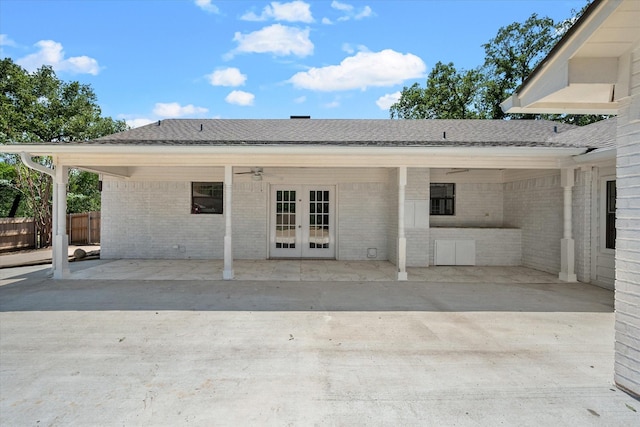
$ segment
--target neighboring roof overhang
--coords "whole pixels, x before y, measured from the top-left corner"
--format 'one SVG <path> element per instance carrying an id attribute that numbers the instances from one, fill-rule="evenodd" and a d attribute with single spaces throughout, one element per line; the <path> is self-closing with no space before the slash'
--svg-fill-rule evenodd
<path id="1" fill-rule="evenodd" d="M 630 72 L 631 50 L 640 42 L 640 0 L 595 0 L 543 61 L 538 66 L 515 93 L 501 104 L 503 111 L 510 113 L 523 113 L 616 114 L 619 107 L 619 101 L 630 94 Z"/>
<path id="2" fill-rule="evenodd" d="M 586 152 L 587 148 L 517 147 L 338 147 L 292 145 L 280 146 L 275 145 L 255 146 L 193 146 L 183 145 L 167 146 L 51 144 L 0 145 L 0 152 L 11 153 L 25 152 L 31 155 L 51 155 L 62 164 L 101 173 L 124 177 L 130 176 L 132 168 L 144 166 L 159 167 L 184 166 L 218 166 L 231 165 L 241 167 L 259 166 L 264 167 L 434 167 L 440 168 L 451 167 L 522 169 L 556 169 L 569 162 L 575 156 Z"/>

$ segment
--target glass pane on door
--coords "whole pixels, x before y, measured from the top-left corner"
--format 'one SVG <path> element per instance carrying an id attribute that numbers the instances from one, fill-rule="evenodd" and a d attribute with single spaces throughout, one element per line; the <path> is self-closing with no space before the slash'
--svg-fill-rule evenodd
<path id="1" fill-rule="evenodd" d="M 277 190 L 276 194 L 275 243 L 275 247 L 279 249 L 296 249 L 296 190 Z"/>
<path id="2" fill-rule="evenodd" d="M 325 249 L 329 248 L 330 238 L 330 220 L 329 191 L 323 190 L 310 190 L 309 195 L 309 228 L 308 249 Z"/>

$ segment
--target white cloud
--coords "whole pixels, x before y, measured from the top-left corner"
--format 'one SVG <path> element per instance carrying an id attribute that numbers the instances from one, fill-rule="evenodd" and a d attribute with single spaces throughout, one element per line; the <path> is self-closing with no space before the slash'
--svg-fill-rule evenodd
<path id="1" fill-rule="evenodd" d="M 299 22 L 310 23 L 314 21 L 310 9 L 310 5 L 301 0 L 296 0 L 288 3 L 272 2 L 263 9 L 261 15 L 257 15 L 253 12 L 249 12 L 242 16 L 241 19 L 249 21 L 264 21 L 271 19 L 278 21 Z"/>
<path id="2" fill-rule="evenodd" d="M 9 36 L 5 34 L 0 34 L 0 46 L 10 46 L 14 47 L 17 45 L 16 42 L 9 38 Z"/>
<path id="3" fill-rule="evenodd" d="M 253 105 L 255 97 L 256 96 L 251 93 L 238 90 L 235 90 L 229 93 L 225 99 L 226 103 L 233 104 L 243 106 L 249 106 Z"/>
<path id="4" fill-rule="evenodd" d="M 271 53 L 278 56 L 295 55 L 300 57 L 304 57 L 313 53 L 314 46 L 309 37 L 310 30 L 308 28 L 304 30 L 279 24 L 275 24 L 245 35 L 237 31 L 234 37 L 234 41 L 238 42 L 238 46 L 233 52 L 248 53 Z"/>
<path id="5" fill-rule="evenodd" d="M 79 74 L 88 74 L 97 75 L 100 70 L 97 60 L 86 56 L 72 57 L 65 59 L 65 53 L 61 44 L 51 40 L 41 40 L 34 45 L 40 48 L 38 52 L 26 56 L 17 60 L 16 63 L 20 65 L 29 71 L 34 71 L 43 65 L 49 65 L 56 71 L 64 71 Z"/>
<path id="6" fill-rule="evenodd" d="M 175 102 L 173 103 L 156 103 L 152 113 L 160 117 L 180 117 L 188 115 L 198 115 L 203 114 L 208 112 L 208 109 L 203 107 L 198 107 L 191 104 L 182 107 L 179 103 Z"/>
<path id="7" fill-rule="evenodd" d="M 298 97 L 293 100 L 294 102 L 295 103 L 300 104 L 306 102 L 306 96 L 302 96 Z"/>
<path id="8" fill-rule="evenodd" d="M 134 119 L 127 119 L 126 122 L 127 125 L 132 128 L 135 128 L 150 124 L 155 122 L 156 121 L 151 119 L 145 118 L 136 118 Z"/>
<path id="9" fill-rule="evenodd" d="M 244 84 L 247 78 L 246 74 L 242 74 L 238 68 L 230 67 L 229 68 L 221 69 L 214 71 L 213 73 L 206 76 L 209 80 L 210 84 L 214 86 L 230 86 L 232 87 L 245 85 Z"/>
<path id="10" fill-rule="evenodd" d="M 340 106 L 340 102 L 338 100 L 334 100 L 334 101 L 327 103 L 326 103 L 322 106 L 325 108 L 336 108 Z"/>
<path id="11" fill-rule="evenodd" d="M 295 73 L 289 80 L 295 87 L 319 91 L 334 91 L 358 89 L 364 90 L 368 87 L 380 87 L 397 85 L 408 79 L 423 78 L 426 70 L 426 65 L 420 58 L 412 54 L 404 54 L 388 49 L 378 52 L 360 52 L 353 56 L 345 58 L 340 64 L 318 68 L 312 68 L 308 71 Z"/>
<path id="12" fill-rule="evenodd" d="M 356 50 L 360 52 L 370 52 L 370 51 L 367 46 L 363 45 L 359 45 L 355 48 L 348 43 L 343 43 L 342 48 L 343 51 L 350 54 L 353 54 Z"/>
<path id="13" fill-rule="evenodd" d="M 369 6 L 365 6 L 360 12 L 356 14 L 354 18 L 357 20 L 372 16 L 373 15 L 373 11 L 372 10 Z"/>
<path id="14" fill-rule="evenodd" d="M 329 25 L 333 25 L 333 22 L 328 18 L 324 17 L 323 19 L 322 17 L 322 24 Z"/>
<path id="15" fill-rule="evenodd" d="M 331 6 L 333 8 L 340 11 L 345 12 L 352 12 L 354 8 L 353 6 L 345 3 L 342 3 L 338 1 L 332 1 Z"/>
<path id="16" fill-rule="evenodd" d="M 373 11 L 370 6 L 367 5 L 358 11 L 356 9 L 353 5 L 333 0 L 331 4 L 331 7 L 343 13 L 343 16 L 339 17 L 337 21 L 347 21 L 351 19 L 355 19 L 357 20 L 373 16 Z"/>
<path id="17" fill-rule="evenodd" d="M 391 106 L 399 100 L 401 96 L 401 92 L 397 91 L 397 92 L 386 94 L 381 97 L 376 101 L 376 105 L 382 110 L 388 110 Z"/>
<path id="18" fill-rule="evenodd" d="M 355 51 L 353 47 L 348 43 L 343 43 L 342 48 L 343 51 L 349 54 L 353 54 Z"/>
<path id="19" fill-rule="evenodd" d="M 212 13 L 219 13 L 219 8 L 213 4 L 212 4 L 211 0 L 195 0 L 195 4 L 201 9 L 207 12 Z"/>

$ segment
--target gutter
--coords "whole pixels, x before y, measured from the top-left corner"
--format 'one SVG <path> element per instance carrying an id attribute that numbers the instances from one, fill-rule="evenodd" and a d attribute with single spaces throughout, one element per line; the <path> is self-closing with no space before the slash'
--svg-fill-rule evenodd
<path id="1" fill-rule="evenodd" d="M 409 155 L 413 156 L 418 154 L 464 156 L 531 156 L 536 157 L 559 156 L 563 157 L 584 154 L 587 149 L 574 147 L 496 146 L 464 146 L 452 147 L 422 146 L 380 147 L 334 146 L 329 149 L 325 146 L 305 146 L 269 145 L 253 146 L 249 145 L 241 146 L 226 146 L 210 145 L 192 146 L 182 145 L 160 146 L 138 145 L 82 145 L 76 146 L 56 144 L 52 145 L 38 144 L 38 147 L 21 145 L 6 145 L 0 146 L 0 152 L 11 153 L 21 153 L 26 149 L 37 150 L 38 155 L 116 155 L 124 161 L 127 155 L 244 155 L 248 154 L 257 155 L 338 155 Z M 50 169 L 34 163 L 28 159 L 35 169 L 49 174 Z"/>

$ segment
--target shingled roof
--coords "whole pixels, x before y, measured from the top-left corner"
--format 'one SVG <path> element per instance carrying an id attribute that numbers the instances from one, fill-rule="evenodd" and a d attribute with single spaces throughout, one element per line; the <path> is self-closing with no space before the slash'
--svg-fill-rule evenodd
<path id="1" fill-rule="evenodd" d="M 584 126 L 553 136 L 551 140 L 553 142 L 560 143 L 566 146 L 570 146 L 597 149 L 611 149 L 616 147 L 617 121 L 615 117 Z"/>
<path id="2" fill-rule="evenodd" d="M 81 143 L 87 144 L 150 145 L 329 145 L 352 146 L 391 146 L 455 147 L 459 146 L 488 147 L 585 147 L 572 140 L 568 142 L 556 137 L 578 127 L 571 125 L 541 120 L 434 120 L 344 119 L 168 119 L 130 130 Z"/>

